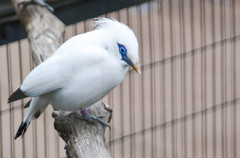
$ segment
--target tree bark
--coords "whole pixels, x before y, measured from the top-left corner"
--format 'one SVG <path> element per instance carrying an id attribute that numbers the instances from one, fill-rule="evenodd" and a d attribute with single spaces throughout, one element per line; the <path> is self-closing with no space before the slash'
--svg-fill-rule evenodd
<path id="1" fill-rule="evenodd" d="M 12 0 L 17 14 L 21 22 L 24 26 L 28 34 L 28 38 L 32 51 L 34 62 L 38 65 L 52 55 L 60 45 L 62 41 L 62 36 L 64 32 L 64 24 L 47 9 L 43 7 L 36 5 L 25 5 L 27 6 L 18 5 L 21 0 Z M 71 158 L 79 157 L 86 158 L 96 158 L 100 157 L 107 158 L 111 157 L 110 152 L 106 144 L 104 135 L 105 131 L 105 127 L 98 123 L 94 124 L 91 124 L 73 117 L 72 113 L 54 111 L 53 116 L 55 120 L 54 125 L 59 134 L 66 143 L 65 147 L 67 156 Z M 88 112 L 93 115 L 102 115 L 106 116 L 103 120 L 109 122 L 111 118 L 112 112 L 111 108 L 100 101 L 93 105 L 89 108 Z"/>

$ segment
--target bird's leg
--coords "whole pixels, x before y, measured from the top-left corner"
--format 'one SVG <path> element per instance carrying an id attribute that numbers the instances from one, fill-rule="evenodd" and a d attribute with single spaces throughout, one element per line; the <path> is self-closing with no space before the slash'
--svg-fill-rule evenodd
<path id="1" fill-rule="evenodd" d="M 105 127 L 109 127 L 110 129 L 110 125 L 106 122 L 103 120 L 101 119 L 105 117 L 103 116 L 94 116 L 90 115 L 86 109 L 84 110 L 82 110 L 81 113 L 83 115 L 75 114 L 74 116 L 79 119 L 81 119 L 87 121 L 91 123 L 93 123 L 97 122 L 101 124 Z"/>
<path id="2" fill-rule="evenodd" d="M 31 0 L 29 1 L 21 1 L 18 3 L 18 7 L 20 7 L 22 4 L 25 8 L 26 5 L 34 4 L 39 5 L 43 7 L 46 7 L 49 11 L 54 12 L 54 8 L 48 4 L 43 0 Z"/>

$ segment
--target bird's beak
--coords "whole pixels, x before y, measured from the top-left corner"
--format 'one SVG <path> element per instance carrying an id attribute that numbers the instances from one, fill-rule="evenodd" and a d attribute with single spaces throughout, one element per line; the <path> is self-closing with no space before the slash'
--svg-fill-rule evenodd
<path id="1" fill-rule="evenodd" d="M 122 56 L 122 60 L 124 61 L 130 66 L 139 74 L 141 74 L 140 68 L 140 64 L 134 65 L 130 59 L 125 55 L 126 56 Z"/>
<path id="2" fill-rule="evenodd" d="M 140 67 L 139 63 L 138 65 L 131 64 L 133 65 L 131 65 L 134 70 L 140 75 L 141 75 Z"/>

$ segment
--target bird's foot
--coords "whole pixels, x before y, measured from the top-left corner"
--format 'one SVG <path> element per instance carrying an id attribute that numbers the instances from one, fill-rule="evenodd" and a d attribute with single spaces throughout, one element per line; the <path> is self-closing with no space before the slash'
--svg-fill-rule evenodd
<path id="1" fill-rule="evenodd" d="M 46 7 L 49 11 L 54 12 L 54 8 L 48 4 L 43 0 L 32 0 L 28 1 L 21 1 L 18 3 L 18 7 L 23 6 L 24 7 L 28 5 L 33 4 L 39 5 L 43 7 Z"/>
<path id="2" fill-rule="evenodd" d="M 90 123 L 95 123 L 97 122 L 101 124 L 105 127 L 107 127 L 111 128 L 109 124 L 110 123 L 108 123 L 101 119 L 105 117 L 103 116 L 93 116 L 88 113 L 87 110 L 82 110 L 81 113 L 83 115 L 76 114 L 74 115 L 76 118 L 84 120 Z"/>

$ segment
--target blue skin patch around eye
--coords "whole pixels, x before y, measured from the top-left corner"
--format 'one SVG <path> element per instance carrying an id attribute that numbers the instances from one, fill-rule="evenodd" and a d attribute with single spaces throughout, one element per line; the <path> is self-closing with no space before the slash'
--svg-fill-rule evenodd
<path id="1" fill-rule="evenodd" d="M 123 56 L 126 56 L 127 52 L 127 50 L 124 45 L 118 44 L 120 54 Z"/>
<path id="2" fill-rule="evenodd" d="M 119 51 L 120 55 L 121 53 L 122 59 L 122 60 L 126 62 L 128 65 L 132 66 L 133 64 L 131 60 L 127 57 L 127 50 L 124 45 L 122 45 L 118 43 Z"/>

